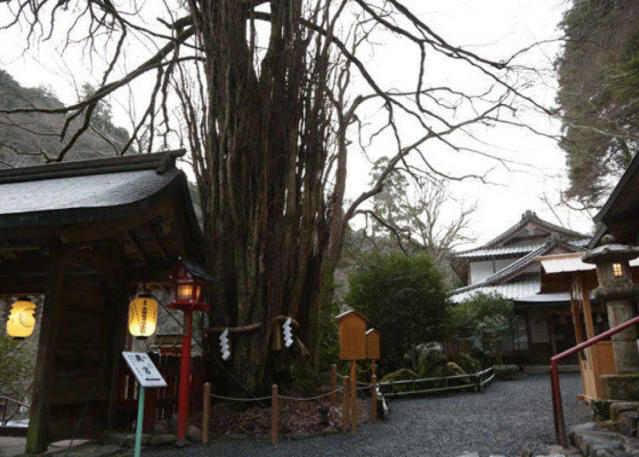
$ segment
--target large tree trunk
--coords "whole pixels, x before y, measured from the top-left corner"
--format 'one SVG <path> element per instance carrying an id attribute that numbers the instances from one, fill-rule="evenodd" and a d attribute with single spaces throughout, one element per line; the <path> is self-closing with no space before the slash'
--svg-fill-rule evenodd
<path id="1" fill-rule="evenodd" d="M 309 38 L 300 26 L 302 1 L 271 2 L 271 40 L 257 72 L 255 68 L 256 53 L 248 36 L 251 23 L 247 18 L 248 10 L 237 0 L 208 2 L 196 15 L 196 26 L 205 57 L 205 87 L 208 92 L 207 117 L 207 139 L 204 149 L 206 167 L 198 181 L 204 212 L 208 265 L 215 279 L 212 288 L 212 323 L 218 327 L 240 327 L 255 323 L 263 324 L 259 329 L 232 335 L 232 360 L 229 367 L 245 386 L 253 392 L 265 391 L 275 375 L 267 372 L 270 341 L 277 315 L 291 316 L 301 322 L 297 332 L 305 346 L 314 352 L 318 351 L 320 292 L 326 272 L 322 265 L 322 256 L 329 239 L 329 224 L 327 219 L 322 184 L 326 155 L 325 149 L 327 120 L 325 95 L 328 54 L 319 46 L 311 61 L 308 54 Z M 217 351 L 217 335 L 212 335 L 210 351 Z M 298 349 L 290 353 L 298 356 L 305 352 Z M 311 363 L 316 354 L 306 360 Z"/>

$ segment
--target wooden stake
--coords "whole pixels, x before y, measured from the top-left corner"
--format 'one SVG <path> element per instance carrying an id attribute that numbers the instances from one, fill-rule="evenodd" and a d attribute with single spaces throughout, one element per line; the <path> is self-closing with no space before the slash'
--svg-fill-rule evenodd
<path id="1" fill-rule="evenodd" d="M 348 430 L 350 422 L 350 397 L 349 388 L 350 384 L 348 375 L 343 378 L 343 391 L 342 408 L 343 430 L 345 432 Z"/>
<path id="2" fill-rule="evenodd" d="M 377 391 L 376 386 L 377 382 L 377 378 L 375 374 L 373 374 L 371 384 L 372 384 L 371 393 L 371 420 L 374 424 L 375 423 L 377 419 Z"/>
<path id="3" fill-rule="evenodd" d="M 357 384 L 356 361 L 352 359 L 351 364 L 351 415 L 351 429 L 353 434 L 357 436 L 358 430 L 358 416 L 357 393 Z"/>
<path id="4" fill-rule="evenodd" d="M 279 420 L 278 397 L 278 388 L 277 384 L 273 384 L 272 389 L 272 396 L 271 419 L 271 439 L 273 444 L 278 444 L 278 432 Z"/>
<path id="5" fill-rule="evenodd" d="M 336 393 L 337 383 L 337 366 L 338 365 L 334 364 L 331 366 L 330 383 L 330 392 L 332 392 L 330 396 L 330 404 L 335 406 L 337 397 Z"/>
<path id="6" fill-rule="evenodd" d="M 281 351 L 282 347 L 281 342 L 282 338 L 281 337 L 281 331 L 279 322 L 276 322 L 273 330 L 272 343 L 272 349 L 275 351 Z"/>
<path id="7" fill-rule="evenodd" d="M 371 362 L 371 372 L 372 376 L 376 376 L 376 360 L 373 359 Z"/>
<path id="8" fill-rule="evenodd" d="M 210 413 L 211 391 L 211 387 L 210 383 L 206 382 L 203 386 L 203 401 L 202 434 L 202 442 L 205 446 L 209 441 Z"/>

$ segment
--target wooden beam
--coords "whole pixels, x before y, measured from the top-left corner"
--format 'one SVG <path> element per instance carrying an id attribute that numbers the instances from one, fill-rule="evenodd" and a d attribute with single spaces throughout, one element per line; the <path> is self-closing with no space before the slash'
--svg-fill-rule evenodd
<path id="1" fill-rule="evenodd" d="M 41 326 L 34 380 L 34 386 L 26 446 L 26 454 L 40 454 L 47 450 L 48 431 L 50 406 L 50 394 L 54 378 L 55 358 L 51 355 L 55 353 L 58 340 L 58 335 L 62 320 L 64 309 L 63 293 L 65 268 L 63 255 L 54 255 L 61 252 L 59 248 L 54 248 L 52 252 L 52 261 L 50 266 L 45 299 L 41 320 Z"/>
<path id="2" fill-rule="evenodd" d="M 114 221 L 81 227 L 75 227 L 63 229 L 61 234 L 64 244 L 90 242 L 96 240 L 115 238 L 125 235 L 132 230 L 147 223 L 151 220 L 166 212 L 168 207 L 170 206 L 169 199 L 164 198 L 147 211 L 136 216 Z"/>
<path id="3" fill-rule="evenodd" d="M 135 233 L 132 231 L 128 233 L 127 232 L 126 237 L 130 242 L 141 258 L 145 266 L 148 266 L 150 263 L 150 257 L 147 252 L 144 248 L 140 240 Z"/>
<path id="4" fill-rule="evenodd" d="M 584 341 L 583 332 L 583 325 L 578 304 L 577 301 L 571 298 L 571 310 L 573 321 L 574 328 L 575 332 L 576 342 L 578 345 Z"/>
<path id="5" fill-rule="evenodd" d="M 112 244 L 112 246 L 100 248 L 95 248 L 91 250 L 79 249 L 66 249 L 64 255 L 68 263 L 78 266 L 86 270 L 97 272 L 111 272 L 115 270 L 119 267 L 119 259 L 114 254 L 115 247 Z"/>
<path id="6" fill-rule="evenodd" d="M 154 241 L 158 246 L 161 256 L 166 263 L 168 263 L 170 259 L 169 258 L 168 252 L 164 245 L 158 232 L 157 228 L 154 223 L 149 223 L 147 226 L 152 237 Z"/>
<path id="7" fill-rule="evenodd" d="M 27 295 L 40 294 L 46 292 L 46 276 L 34 278 L 16 278 L 0 279 L 0 295 L 14 296 L 15 295 Z"/>
<path id="8" fill-rule="evenodd" d="M 592 311 L 590 299 L 590 293 L 589 289 L 581 288 L 582 294 L 583 309 L 584 319 L 586 326 L 586 330 L 587 338 L 590 339 L 595 337 L 593 320 L 592 315 Z"/>
<path id="9" fill-rule="evenodd" d="M 151 282 L 170 282 L 168 278 L 171 272 L 171 268 L 167 266 L 168 267 L 162 268 L 154 268 L 132 269 L 127 272 L 127 277 L 130 283 Z"/>

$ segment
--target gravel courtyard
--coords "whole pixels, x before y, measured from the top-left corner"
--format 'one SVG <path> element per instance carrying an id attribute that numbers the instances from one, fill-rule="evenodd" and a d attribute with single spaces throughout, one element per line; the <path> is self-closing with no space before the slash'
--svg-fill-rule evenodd
<path id="1" fill-rule="evenodd" d="M 275 456 L 282 457 L 348 456 L 361 457 L 365 456 L 378 457 L 393 456 L 454 457 L 467 452 L 478 452 L 483 457 L 493 454 L 511 457 L 519 456 L 526 443 L 552 443 L 554 438 L 549 376 L 528 376 L 524 380 L 493 383 L 483 394 L 468 393 L 427 399 L 394 400 L 391 404 L 392 411 L 391 418 L 387 421 L 362 426 L 357 437 L 341 434 L 294 441 L 284 441 L 276 447 L 267 442 L 247 441 L 213 441 L 208 449 L 197 445 L 180 451 L 173 449 L 146 451 L 145 455 L 151 457 L 197 457 L 202 456 L 231 457 Z M 566 418 L 568 425 L 589 420 L 589 410 L 575 399 L 582 388 L 579 374 L 563 374 L 560 378 Z"/>

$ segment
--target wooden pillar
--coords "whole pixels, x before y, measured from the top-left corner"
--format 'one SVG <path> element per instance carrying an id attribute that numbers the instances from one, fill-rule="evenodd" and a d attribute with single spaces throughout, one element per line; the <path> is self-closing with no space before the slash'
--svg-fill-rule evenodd
<path id="1" fill-rule="evenodd" d="M 47 280 L 46 292 L 40 324 L 40 336 L 35 370 L 34 383 L 29 425 L 25 450 L 26 454 L 37 454 L 45 452 L 47 448 L 48 431 L 50 406 L 50 397 L 55 371 L 55 356 L 58 340 L 58 331 L 62 324 L 64 308 L 62 297 L 65 276 L 64 261 L 61 249 L 56 246 L 50 250 L 50 265 Z"/>
<path id="2" fill-rule="evenodd" d="M 377 382 L 377 377 L 373 373 L 371 383 L 371 420 L 374 424 L 377 419 L 377 386 L 376 388 Z"/>
<path id="3" fill-rule="evenodd" d="M 589 365 L 592 370 L 592 376 L 594 377 L 596 393 L 597 398 L 603 398 L 604 396 L 603 387 L 600 374 L 602 369 L 599 366 L 599 362 L 596 356 L 596 345 L 595 345 L 585 349 L 588 354 L 588 359 Z M 587 340 L 595 337 L 590 298 L 590 291 L 582 287 L 582 298 L 584 319 L 586 328 Z"/>
<path id="4" fill-rule="evenodd" d="M 592 311 L 590 299 L 590 291 L 582 287 L 582 297 L 584 320 L 586 325 L 586 329 L 587 339 L 591 339 L 595 336 L 593 320 L 592 315 Z"/>
<path id="5" fill-rule="evenodd" d="M 583 322 L 581 318 L 581 313 L 579 303 L 581 302 L 576 297 L 572 297 L 571 293 L 571 310 L 575 332 L 576 342 L 578 345 L 584 341 L 583 330 Z M 573 282 L 579 279 L 573 278 Z"/>
<path id="6" fill-rule="evenodd" d="M 211 397 L 210 398 L 211 387 L 210 383 L 206 382 L 203 387 L 203 398 L 202 421 L 202 442 L 205 446 L 209 441 L 210 415 L 210 411 Z"/>
<path id="7" fill-rule="evenodd" d="M 358 432 L 358 416 L 357 393 L 357 383 L 356 362 L 354 359 L 351 363 L 351 409 L 350 413 L 351 419 L 351 430 L 355 436 Z"/>
<path id="8" fill-rule="evenodd" d="M 350 424 L 350 397 L 349 388 L 350 384 L 348 375 L 343 378 L 343 387 L 342 410 L 342 421 L 343 431 L 345 432 L 348 428 Z"/>
<path id="9" fill-rule="evenodd" d="M 273 444 L 278 444 L 279 413 L 278 396 L 278 388 L 277 384 L 273 384 L 272 389 L 271 417 L 271 439 Z"/>
<path id="10" fill-rule="evenodd" d="M 109 350 L 112 351 L 110 361 L 110 373 L 111 379 L 109 389 L 108 407 L 106 421 L 106 426 L 110 429 L 117 426 L 116 422 L 120 381 L 120 368 L 122 361 L 121 351 L 122 351 L 125 343 L 126 337 L 129 333 L 126 323 L 128 316 L 128 300 L 129 296 L 128 281 L 124 273 L 124 253 L 121 246 L 117 252 L 118 268 L 109 274 L 110 278 L 111 290 L 107 291 L 109 295 L 114 295 L 115 303 L 105 303 L 106 308 L 105 313 L 109 315 L 110 327 L 107 334 L 108 346 Z"/>

